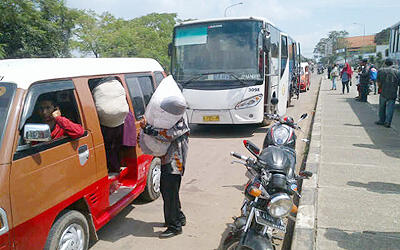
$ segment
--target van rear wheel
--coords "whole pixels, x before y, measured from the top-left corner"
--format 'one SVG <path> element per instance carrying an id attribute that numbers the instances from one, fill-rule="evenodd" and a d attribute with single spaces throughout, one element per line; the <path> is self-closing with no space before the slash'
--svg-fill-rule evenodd
<path id="1" fill-rule="evenodd" d="M 87 220 L 83 214 L 77 211 L 73 210 L 67 211 L 58 218 L 52 226 L 47 239 L 44 249 L 48 250 L 59 249 L 71 249 L 87 250 L 89 242 L 89 228 Z"/>
<path id="2" fill-rule="evenodd" d="M 161 162 L 160 158 L 155 157 L 152 162 L 148 172 L 146 186 L 144 191 L 141 195 L 141 198 L 146 201 L 152 201 L 157 199 L 160 195 L 160 188 L 161 168 Z"/>

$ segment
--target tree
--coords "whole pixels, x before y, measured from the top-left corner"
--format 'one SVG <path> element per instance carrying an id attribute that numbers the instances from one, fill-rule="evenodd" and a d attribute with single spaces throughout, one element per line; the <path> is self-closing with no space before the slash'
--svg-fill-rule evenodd
<path id="1" fill-rule="evenodd" d="M 75 39 L 74 44 L 74 48 L 78 48 L 82 53 L 92 53 L 97 57 L 149 57 L 158 60 L 164 68 L 169 69 L 168 45 L 172 39 L 172 33 L 176 17 L 176 13 L 164 13 L 162 14 L 154 13 L 130 20 L 117 19 L 108 13 L 103 13 L 102 15 L 98 15 L 92 11 L 83 11 L 78 19 L 77 25 L 74 31 Z"/>
<path id="2" fill-rule="evenodd" d="M 390 28 L 386 28 L 375 35 L 374 42 L 378 45 L 384 45 L 389 44 L 390 34 Z"/>
<path id="3" fill-rule="evenodd" d="M 68 9 L 65 5 L 63 0 L 2 0 L 0 3 L 0 13 L 2 13 L 0 20 L 0 41 L 1 47 L 0 53 L 5 58 L 38 57 L 54 57 L 69 56 L 69 43 L 71 35 L 71 30 L 74 25 L 75 13 L 77 11 Z"/>
<path id="4" fill-rule="evenodd" d="M 320 61 L 325 64 L 330 64 L 336 61 L 339 55 L 344 53 L 344 51 L 339 53 L 335 52 L 339 50 L 347 47 L 347 42 L 344 38 L 348 35 L 348 32 L 344 30 L 341 31 L 330 31 L 327 38 L 321 38 L 319 42 L 317 44 L 314 49 L 314 53 L 322 55 L 322 57 Z"/>

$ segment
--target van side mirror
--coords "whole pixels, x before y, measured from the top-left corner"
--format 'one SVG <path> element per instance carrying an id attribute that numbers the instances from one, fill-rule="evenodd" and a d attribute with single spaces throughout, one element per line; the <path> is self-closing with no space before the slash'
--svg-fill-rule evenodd
<path id="1" fill-rule="evenodd" d="M 23 137 L 24 139 L 27 143 L 35 141 L 38 142 L 43 142 L 50 141 L 51 139 L 51 133 L 50 128 L 48 124 L 27 124 L 24 126 Z"/>
<path id="2" fill-rule="evenodd" d="M 271 38 L 269 34 L 268 34 L 264 36 L 263 39 L 263 49 L 265 52 L 269 52 L 271 48 Z"/>
<path id="3" fill-rule="evenodd" d="M 173 48 L 172 43 L 169 43 L 168 46 L 168 56 L 172 57 L 170 56 L 172 56 L 172 52 Z"/>
<path id="4" fill-rule="evenodd" d="M 385 51 L 385 57 L 388 57 L 389 55 L 389 50 L 387 48 Z"/>

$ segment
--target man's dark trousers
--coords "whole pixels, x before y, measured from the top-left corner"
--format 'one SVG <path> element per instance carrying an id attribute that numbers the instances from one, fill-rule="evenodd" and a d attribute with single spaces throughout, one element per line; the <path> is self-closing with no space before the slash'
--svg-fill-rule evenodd
<path id="1" fill-rule="evenodd" d="M 181 210 L 181 206 L 179 196 L 179 192 L 181 181 L 181 174 L 174 174 L 166 173 L 166 171 L 162 171 L 161 175 L 160 184 L 160 189 L 164 203 L 164 214 L 165 222 L 168 228 L 179 231 L 183 230 L 182 229 L 182 222 L 186 220 L 185 216 Z"/>
<path id="2" fill-rule="evenodd" d="M 360 101 L 363 102 L 367 102 L 368 90 L 369 87 L 368 84 L 360 84 Z"/>

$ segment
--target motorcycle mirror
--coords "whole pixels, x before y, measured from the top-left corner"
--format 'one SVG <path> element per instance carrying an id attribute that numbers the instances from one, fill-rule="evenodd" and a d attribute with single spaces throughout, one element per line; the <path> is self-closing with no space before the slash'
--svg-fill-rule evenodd
<path id="1" fill-rule="evenodd" d="M 243 143 L 246 148 L 256 157 L 258 157 L 259 153 L 260 153 L 260 149 L 253 143 L 252 142 L 247 140 L 243 140 Z"/>
<path id="2" fill-rule="evenodd" d="M 274 97 L 271 99 L 271 104 L 273 105 L 277 105 L 279 101 L 278 98 Z"/>
<path id="3" fill-rule="evenodd" d="M 309 115 L 306 113 L 305 113 L 301 115 L 301 118 L 304 119 Z"/>

